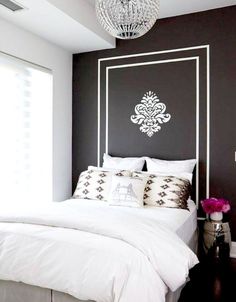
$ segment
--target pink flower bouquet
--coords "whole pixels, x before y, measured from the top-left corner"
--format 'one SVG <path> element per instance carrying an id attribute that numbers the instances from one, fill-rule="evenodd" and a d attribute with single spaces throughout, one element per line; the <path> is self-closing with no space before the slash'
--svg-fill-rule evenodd
<path id="1" fill-rule="evenodd" d="M 215 212 L 221 212 L 226 213 L 231 209 L 229 201 L 226 200 L 221 198 L 217 199 L 218 198 L 209 198 L 207 199 L 201 201 L 201 202 L 204 212 L 208 214 L 211 214 Z"/>

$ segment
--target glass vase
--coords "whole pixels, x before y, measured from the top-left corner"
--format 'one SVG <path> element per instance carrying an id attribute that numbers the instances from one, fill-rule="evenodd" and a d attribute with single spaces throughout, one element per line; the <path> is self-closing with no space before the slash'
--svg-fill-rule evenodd
<path id="1" fill-rule="evenodd" d="M 221 212 L 214 212 L 210 214 L 210 219 L 213 221 L 222 221 L 223 217 L 223 213 Z"/>

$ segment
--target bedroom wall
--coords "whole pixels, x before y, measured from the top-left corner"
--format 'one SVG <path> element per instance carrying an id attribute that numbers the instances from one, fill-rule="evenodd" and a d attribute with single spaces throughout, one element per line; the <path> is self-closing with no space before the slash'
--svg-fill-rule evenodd
<path id="1" fill-rule="evenodd" d="M 97 165 L 97 113 L 98 59 L 116 56 L 181 48 L 202 45 L 210 45 L 210 156 L 210 195 L 218 197 L 222 196 L 232 201 L 232 210 L 229 215 L 233 240 L 236 241 L 236 193 L 235 189 L 236 177 L 236 165 L 235 161 L 236 141 L 235 119 L 236 109 L 236 87 L 235 83 L 236 75 L 236 54 L 235 50 L 236 40 L 236 6 L 159 20 L 153 29 L 146 35 L 136 40 L 130 41 L 124 41 L 118 40 L 116 49 L 74 55 L 73 66 L 73 187 L 75 187 L 79 173 L 91 164 Z M 165 103 L 174 114 L 178 111 L 178 116 L 191 109 L 188 105 L 193 90 L 189 88 L 196 80 L 189 71 L 193 67 L 189 64 L 168 72 L 160 69 L 151 72 L 151 76 L 146 72 L 144 74 L 142 85 L 138 74 L 136 84 L 136 74 L 127 73 L 118 75 L 119 71 L 111 74 L 110 81 L 109 102 L 112 101 L 109 111 L 114 121 L 117 117 L 122 121 L 122 117 L 134 99 L 138 102 L 134 91 L 138 91 L 141 85 L 153 87 L 152 78 L 156 78 L 159 86 L 156 90 L 161 91 Z M 164 125 L 158 137 L 163 136 L 164 146 L 160 152 L 153 149 L 147 151 L 153 156 L 171 158 L 171 151 L 177 149 L 173 159 L 190 156 L 191 152 L 185 146 L 195 144 L 194 140 L 187 140 L 185 135 L 182 139 L 174 139 L 173 130 L 173 124 Z M 206 107 L 204 103 L 206 99 L 204 87 L 200 93 L 200 181 L 205 182 L 207 163 L 206 155 L 201 148 L 205 149 L 207 142 L 206 132 L 207 128 Z M 110 151 L 117 156 L 137 155 L 149 145 L 136 127 L 137 134 L 134 140 L 128 135 L 123 135 L 128 145 L 131 140 L 134 149 L 125 151 L 119 146 L 118 142 L 124 146 L 124 141 L 120 140 L 120 136 L 111 138 Z M 184 115 L 183 119 L 174 119 L 176 129 L 183 131 L 189 130 L 192 134 L 195 130 L 193 123 L 193 115 L 188 116 Z M 101 68 L 101 128 L 104 127 L 104 119 L 105 77 L 105 71 Z M 171 80 L 174 88 L 183 94 L 176 94 L 175 107 L 171 108 L 174 103 L 169 101 L 175 96 L 170 86 L 167 75 L 171 75 Z M 200 67 L 200 82 L 205 83 L 207 74 L 202 64 Z M 113 133 L 123 127 L 122 122 L 119 126 L 115 121 L 111 128 Z M 101 134 L 101 155 L 104 150 L 104 130 Z M 200 184 L 201 197 L 205 195 L 205 186 Z M 130 130 L 134 126 L 130 124 L 127 134 L 135 133 Z M 205 63 L 204 54 L 198 53 L 199 57 L 203 57 L 201 61 Z M 124 97 L 122 86 L 125 90 L 125 100 L 119 97 Z M 172 148 L 174 142 L 177 148 Z"/>
<path id="2" fill-rule="evenodd" d="M 9 23 L 2 19 L 0 19 L 0 51 L 10 54 L 36 64 L 43 66 L 52 70 L 53 74 L 53 200 L 58 201 L 64 200 L 71 196 L 71 168 L 72 122 L 72 93 L 71 89 L 72 85 L 72 55 L 71 53 L 56 46 L 43 39 Z"/>

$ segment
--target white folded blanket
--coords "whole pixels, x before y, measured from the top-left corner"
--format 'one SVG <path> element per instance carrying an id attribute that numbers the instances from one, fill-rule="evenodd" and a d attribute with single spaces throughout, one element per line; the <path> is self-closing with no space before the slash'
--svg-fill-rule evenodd
<path id="1" fill-rule="evenodd" d="M 164 226 L 155 219 L 148 219 L 137 211 L 127 211 L 119 207 L 109 207 L 105 202 L 77 200 L 69 200 L 62 203 L 53 203 L 42 207 L 23 209 L 0 209 L 0 279 L 6 280 L 19 281 L 29 284 L 49 288 L 68 293 L 79 299 L 109 302 L 161 302 L 165 302 L 166 286 L 173 292 L 185 283 L 190 269 L 198 262 L 196 255 L 188 248 L 176 234 Z"/>

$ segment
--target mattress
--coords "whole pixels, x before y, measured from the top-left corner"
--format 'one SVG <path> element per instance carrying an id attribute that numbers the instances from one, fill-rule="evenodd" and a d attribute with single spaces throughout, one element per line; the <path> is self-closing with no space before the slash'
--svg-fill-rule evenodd
<path id="1" fill-rule="evenodd" d="M 189 199 L 188 202 L 188 210 L 174 208 L 156 207 L 147 206 L 141 209 L 139 208 L 134 208 L 122 207 L 122 211 L 127 212 L 136 211 L 139 216 L 144 218 L 144 216 L 148 219 L 152 219 L 162 223 L 166 227 L 167 227 L 174 232 L 188 245 L 191 243 L 192 238 L 195 233 L 197 229 L 197 209 L 196 205 L 193 200 Z M 103 201 L 103 206 L 107 206 L 106 205 Z M 98 201 L 89 201 L 93 203 Z"/>
<path id="2" fill-rule="evenodd" d="M 160 208 L 156 207 L 150 209 L 150 212 L 154 212 L 149 214 L 152 216 L 156 216 L 158 220 L 162 222 L 165 226 L 169 228 L 174 232 L 188 245 L 189 245 L 193 236 L 196 231 L 197 227 L 197 209 L 196 205 L 193 201 L 189 199 L 188 201 L 188 205 L 189 211 L 180 209 L 168 208 Z"/>

